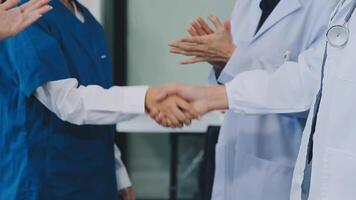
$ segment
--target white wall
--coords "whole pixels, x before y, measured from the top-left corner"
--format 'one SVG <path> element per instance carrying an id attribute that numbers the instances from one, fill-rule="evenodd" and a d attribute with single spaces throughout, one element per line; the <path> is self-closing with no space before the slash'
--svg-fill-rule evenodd
<path id="1" fill-rule="evenodd" d="M 176 64 L 183 58 L 179 56 L 170 54 L 168 44 L 171 41 L 187 34 L 184 30 L 196 16 L 205 16 L 210 12 L 224 19 L 230 16 L 236 0 L 128 0 L 129 14 L 128 41 L 129 56 L 128 60 L 129 84 L 161 84 L 171 82 L 205 83 L 208 76 L 209 66 L 205 64 L 201 64 L 189 66 L 181 66 Z"/>
<path id="2" fill-rule="evenodd" d="M 79 2 L 80 2 L 88 8 L 96 18 L 99 22 L 102 22 L 102 1 L 100 0 L 79 0 Z"/>

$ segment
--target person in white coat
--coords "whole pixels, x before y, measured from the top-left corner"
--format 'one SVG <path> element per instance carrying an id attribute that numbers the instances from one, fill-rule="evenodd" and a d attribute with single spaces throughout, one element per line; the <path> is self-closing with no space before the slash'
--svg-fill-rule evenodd
<path id="1" fill-rule="evenodd" d="M 194 56 L 192 60 L 184 61 L 183 64 L 207 61 L 215 65 L 210 77 L 210 82 L 224 84 L 229 82 L 236 76 L 246 71 L 261 69 L 270 72 L 285 68 L 294 70 L 290 73 L 286 72 L 283 76 L 292 76 L 289 83 L 283 84 L 287 86 L 294 84 L 293 79 L 298 77 L 297 72 L 305 66 L 320 66 L 322 61 L 322 53 L 314 53 L 314 49 L 324 37 L 327 27 L 329 16 L 337 4 L 337 0 L 325 2 L 320 0 L 265 1 L 256 0 L 252 1 L 237 1 L 231 20 L 232 27 L 231 32 L 232 38 L 228 38 L 230 34 L 229 24 L 222 25 L 214 15 L 209 17 L 217 28 L 216 32 L 211 31 L 201 19 L 197 20 L 188 30 L 195 38 L 186 38 L 172 44 L 171 52 Z M 285 200 L 289 198 L 293 170 L 299 149 L 300 141 L 306 118 L 306 113 L 297 113 L 306 111 L 310 107 L 306 107 L 288 115 L 251 113 L 248 115 L 235 112 L 231 110 L 227 111 L 217 147 L 216 173 L 212 199 L 258 199 Z M 253 76 L 249 86 L 267 86 L 259 76 Z M 307 74 L 300 74 L 302 76 L 307 76 L 313 86 L 317 86 L 318 76 Z M 275 2 L 276 7 L 267 18 L 264 9 Z M 279 99 L 279 94 L 272 92 L 281 86 L 276 84 L 272 91 L 265 91 Z M 265 92 L 256 94 L 254 97 L 262 96 Z M 202 32 L 207 35 L 198 37 Z M 264 102 L 264 97 L 258 99 Z"/>
<path id="2" fill-rule="evenodd" d="M 231 82 L 223 86 L 205 87 L 182 85 L 170 85 L 170 94 L 178 94 L 192 101 L 197 106 L 206 109 L 200 112 L 207 112 L 211 110 L 229 108 L 236 112 L 259 113 L 268 113 L 279 112 L 286 113 L 307 108 L 313 105 L 308 119 L 306 128 L 303 135 L 302 142 L 294 173 L 290 200 L 355 200 L 356 193 L 355 189 L 356 177 L 354 172 L 356 168 L 355 143 L 355 108 L 354 103 L 356 99 L 354 92 L 356 88 L 356 72 L 354 64 L 356 61 L 353 55 L 356 44 L 356 38 L 353 34 L 356 30 L 355 22 L 356 18 L 355 14 L 356 0 L 341 0 L 335 11 L 331 16 L 327 37 L 315 51 L 324 53 L 322 66 L 306 65 L 300 70 L 294 70 L 286 68 L 282 68 L 271 74 L 261 70 L 257 70 L 240 74 Z M 315 87 L 308 77 L 301 74 L 314 74 L 321 77 L 319 92 L 315 92 Z M 253 85 L 253 77 L 260 77 L 262 85 Z M 298 72 L 298 76 L 288 76 L 284 72 L 294 72 Z M 270 95 L 264 91 L 273 91 L 274 95 Z M 287 90 L 275 90 L 283 87 L 277 85 L 282 85 Z"/>

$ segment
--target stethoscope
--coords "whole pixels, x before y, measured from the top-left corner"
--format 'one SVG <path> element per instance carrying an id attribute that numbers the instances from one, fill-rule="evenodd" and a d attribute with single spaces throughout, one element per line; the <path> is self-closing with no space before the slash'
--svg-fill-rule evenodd
<path id="1" fill-rule="evenodd" d="M 342 48 L 346 46 L 349 40 L 350 36 L 350 31 L 348 25 L 350 20 L 352 16 L 355 11 L 356 7 L 356 0 L 354 0 L 353 3 L 353 4 L 350 10 L 346 16 L 344 20 L 344 21 L 343 25 L 335 25 L 330 28 L 327 33 L 327 37 L 328 43 L 332 46 L 336 48 Z M 341 5 L 346 1 L 344 0 L 342 4 Z M 341 7 L 340 5 L 339 9 Z"/>

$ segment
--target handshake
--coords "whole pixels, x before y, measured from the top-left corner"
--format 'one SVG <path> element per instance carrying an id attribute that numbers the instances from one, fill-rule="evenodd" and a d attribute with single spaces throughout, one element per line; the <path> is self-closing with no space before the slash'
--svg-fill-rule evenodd
<path id="1" fill-rule="evenodd" d="M 185 126 L 189 126 L 193 120 L 198 119 L 210 111 L 228 109 L 228 104 L 225 86 L 199 86 L 179 84 L 171 84 L 163 86 L 149 88 L 146 95 L 146 102 L 145 100 L 146 111 L 157 123 L 165 127 L 174 128 L 181 128 Z"/>
<path id="2" fill-rule="evenodd" d="M 146 98 L 146 111 L 157 123 L 165 127 L 175 128 L 179 128 L 190 125 L 193 120 L 199 118 L 210 111 L 228 109 L 228 103 L 225 86 L 198 86 L 178 84 L 171 84 L 165 86 L 150 88 L 147 93 Z M 200 62 L 209 62 L 215 69 L 215 71 L 220 73 L 236 49 L 231 33 L 231 28 L 230 19 L 223 23 L 215 16 L 209 15 L 209 19 L 215 27 L 215 30 L 209 26 L 207 22 L 202 18 L 196 19 L 187 30 L 190 35 L 178 40 L 170 44 L 170 52 L 173 53 L 192 57 L 190 60 L 182 61 L 181 64 L 192 64 Z"/>

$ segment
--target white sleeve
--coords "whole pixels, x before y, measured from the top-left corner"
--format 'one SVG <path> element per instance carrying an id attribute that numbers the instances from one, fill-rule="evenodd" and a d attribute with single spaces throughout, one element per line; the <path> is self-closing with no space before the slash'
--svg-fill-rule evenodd
<path id="1" fill-rule="evenodd" d="M 85 86 L 79 86 L 77 79 L 66 79 L 62 80 L 49 82 L 38 88 L 37 89 L 34 95 L 38 100 L 61 119 L 64 121 L 78 125 L 83 125 L 87 124 L 96 125 L 104 125 L 115 124 L 121 121 L 130 119 L 136 115 L 145 113 L 145 98 L 148 87 L 144 86 L 134 87 L 121 87 L 115 86 L 109 89 L 105 89 L 97 85 Z"/>
<path id="2" fill-rule="evenodd" d="M 125 188 L 132 186 L 130 179 L 125 166 L 121 158 L 121 153 L 119 149 L 116 145 L 114 145 L 115 159 L 116 178 L 117 182 L 118 191 L 119 191 Z"/>
<path id="3" fill-rule="evenodd" d="M 322 42 L 299 55 L 298 62 L 287 62 L 280 67 L 274 72 L 270 73 L 264 70 L 256 70 L 244 72 L 239 74 L 230 82 L 226 84 L 227 93 L 229 104 L 229 109 L 242 113 L 255 114 L 280 113 L 293 113 L 306 111 L 310 108 L 320 85 L 321 69 L 324 55 L 325 43 Z"/>

